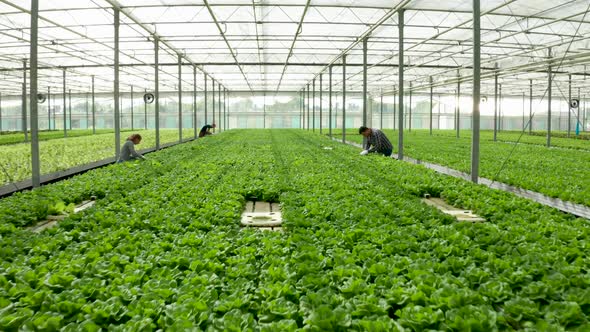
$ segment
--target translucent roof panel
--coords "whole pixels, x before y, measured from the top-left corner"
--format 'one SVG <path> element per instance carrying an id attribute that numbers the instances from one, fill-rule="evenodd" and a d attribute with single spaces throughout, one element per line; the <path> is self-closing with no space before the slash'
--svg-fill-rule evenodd
<path id="1" fill-rule="evenodd" d="M 351 90 L 362 89 L 363 38 L 367 36 L 368 89 L 373 94 L 392 92 L 397 82 L 400 43 L 398 39 L 398 10 L 404 9 L 404 51 L 405 77 L 417 91 L 427 90 L 431 77 L 437 90 L 453 91 L 459 72 L 461 82 L 468 82 L 473 62 L 473 27 L 472 0 L 443 1 L 434 0 L 210 0 L 206 2 L 184 0 L 44 0 L 40 2 L 39 25 L 39 52 L 40 80 L 43 84 L 59 86 L 62 72 L 66 70 L 70 88 L 82 91 L 90 90 L 92 75 L 97 80 L 96 88 L 103 92 L 111 92 L 114 60 L 114 8 L 120 9 L 120 63 L 122 86 L 153 90 L 155 40 L 159 40 L 160 81 L 163 86 L 174 87 L 178 80 L 177 65 L 180 57 L 183 64 L 183 81 L 192 85 L 192 69 L 196 68 L 200 81 L 206 75 L 229 90 L 242 91 L 299 91 L 322 74 L 325 78 L 331 65 L 334 73 L 341 73 L 342 56 L 347 55 L 347 85 Z M 482 88 L 488 95 L 496 66 L 500 82 L 513 87 L 508 93 L 522 94 L 528 86 L 518 80 L 546 81 L 549 64 L 559 76 L 585 78 L 586 64 L 590 65 L 590 2 L 582 0 L 481 0 L 481 30 Z M 28 61 L 30 48 L 30 0 L 7 0 L 0 3 L 0 78 L 4 94 L 20 94 L 23 60 Z M 573 88 L 588 86 L 587 80 L 573 79 Z M 543 87 L 539 85 L 534 90 L 542 92 Z"/>

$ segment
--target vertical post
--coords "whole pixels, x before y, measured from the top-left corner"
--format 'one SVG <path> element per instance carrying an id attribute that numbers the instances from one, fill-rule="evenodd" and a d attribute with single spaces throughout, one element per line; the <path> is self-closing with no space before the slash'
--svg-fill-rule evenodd
<path id="1" fill-rule="evenodd" d="M 224 104 L 223 102 L 224 108 L 224 112 L 223 110 L 224 118 L 224 130 L 228 130 L 228 126 L 227 109 L 227 90 L 228 89 L 224 88 L 223 99 L 224 97 Z"/>
<path id="2" fill-rule="evenodd" d="M 308 83 L 307 88 L 307 113 L 306 117 L 307 125 L 306 127 L 308 131 L 310 127 L 310 87 Z"/>
<path id="3" fill-rule="evenodd" d="M 404 91 L 404 9 L 400 9 L 398 12 L 398 31 L 399 39 L 398 41 L 399 45 L 398 60 L 399 58 L 398 71 L 399 71 L 398 78 L 399 78 L 398 87 L 399 94 L 398 101 L 399 105 L 398 134 L 398 159 L 403 161 L 403 132 L 404 122 L 403 113 L 404 105 L 403 107 Z"/>
<path id="4" fill-rule="evenodd" d="M 118 8 L 114 8 L 114 25 L 115 29 L 114 36 L 114 93 L 115 119 L 114 117 L 115 125 L 115 157 L 118 158 L 120 154 L 120 117 L 120 107 L 119 100 L 120 96 L 119 73 L 119 35 L 120 21 L 119 17 L 120 13 Z"/>
<path id="5" fill-rule="evenodd" d="M 502 117 L 502 83 L 498 84 L 498 97 L 500 101 L 499 105 L 498 106 L 498 115 L 500 123 L 498 124 L 498 128 L 500 131 L 501 132 L 504 127 L 504 120 Z"/>
<path id="6" fill-rule="evenodd" d="M 316 83 L 316 79 L 314 78 L 312 82 L 312 131 L 315 132 L 315 125 L 316 115 L 315 117 L 316 101 L 315 95 L 316 89 L 315 91 Z"/>
<path id="7" fill-rule="evenodd" d="M 480 135 L 480 64 L 481 49 L 480 40 L 480 0 L 473 0 L 473 80 L 473 105 L 472 128 L 471 164 L 471 181 L 477 184 L 479 175 Z"/>
<path id="8" fill-rule="evenodd" d="M 429 118 L 429 133 L 431 137 L 433 133 L 433 80 L 432 76 L 429 77 L 430 89 L 430 97 Z"/>
<path id="9" fill-rule="evenodd" d="M 263 99 L 263 129 L 267 128 L 266 127 L 266 94 L 265 92 Z"/>
<path id="10" fill-rule="evenodd" d="M 131 129 L 134 130 L 134 88 L 132 84 L 131 87 L 130 97 L 131 105 Z"/>
<path id="11" fill-rule="evenodd" d="M 494 125 L 493 130 L 494 128 L 493 136 L 493 140 L 497 142 L 498 121 L 498 72 L 496 68 L 496 71 L 494 75 Z"/>
<path id="12" fill-rule="evenodd" d="M 329 68 L 329 110 L 328 108 L 329 116 L 329 135 L 331 139 L 332 137 L 332 65 L 330 65 Z"/>
<path id="13" fill-rule="evenodd" d="M 148 128 L 147 111 L 147 104 L 148 103 L 144 102 L 144 129 L 147 130 Z M 147 89 L 144 89 L 144 95 L 147 94 Z"/>
<path id="14" fill-rule="evenodd" d="M 529 135 L 532 134 L 533 120 L 532 106 L 533 104 L 533 79 L 529 80 L 529 125 Z"/>
<path id="15" fill-rule="evenodd" d="M 69 89 L 68 92 L 68 104 L 69 122 L 69 127 L 68 125 L 70 132 L 72 129 L 72 102 L 71 89 Z"/>
<path id="16" fill-rule="evenodd" d="M 383 91 L 381 91 L 380 98 L 380 129 L 383 130 Z"/>
<path id="17" fill-rule="evenodd" d="M 215 124 L 216 120 L 216 113 L 215 115 L 216 110 L 215 91 L 215 80 L 211 79 L 212 85 L 212 124 Z M 215 129 L 212 130 L 216 131 Z"/>
<path id="18" fill-rule="evenodd" d="M 346 139 L 346 55 L 345 53 L 342 57 L 343 78 L 342 83 L 343 88 L 342 95 L 343 99 L 342 100 L 342 142 L 345 143 Z"/>
<path id="19" fill-rule="evenodd" d="M 302 90 L 299 90 L 299 129 L 302 129 L 302 121 L 303 105 L 304 101 L 303 100 L 303 94 Z"/>
<path id="20" fill-rule="evenodd" d="M 319 84 L 320 82 L 319 91 L 320 96 L 319 99 L 319 113 L 320 111 L 319 120 L 319 128 L 320 134 L 322 134 L 323 120 L 323 73 L 320 73 L 319 78 Z"/>
<path id="21" fill-rule="evenodd" d="M 547 122 L 548 120 L 547 127 L 547 144 L 546 142 L 547 147 L 551 147 L 551 112 L 552 104 L 551 106 L 552 100 L 552 69 L 551 62 L 548 67 L 548 113 Z M 552 51 L 550 47 L 548 50 L 548 57 L 551 61 L 552 54 Z"/>
<path id="22" fill-rule="evenodd" d="M 455 119 L 456 137 L 459 138 L 460 136 L 460 103 L 461 89 L 461 85 L 460 78 L 461 80 L 459 69 L 457 72 L 457 89 L 456 110 Z"/>
<path id="23" fill-rule="evenodd" d="M 86 128 L 84 129 L 88 130 L 89 128 L 89 107 L 88 96 L 88 92 L 86 92 L 85 95 L 85 105 L 86 123 Z"/>
<path id="24" fill-rule="evenodd" d="M 438 98 L 437 115 L 437 129 L 441 130 L 440 129 L 440 125 L 441 111 L 442 97 L 439 93 Z"/>
<path id="25" fill-rule="evenodd" d="M 22 125 L 25 141 L 26 142 L 28 142 L 28 135 L 27 114 L 27 61 L 23 59 L 23 86 L 22 107 Z"/>
<path id="26" fill-rule="evenodd" d="M 409 112 L 408 125 L 408 129 L 410 133 L 412 129 L 412 84 L 413 86 L 412 82 L 410 82 L 409 87 Z"/>
<path id="27" fill-rule="evenodd" d="M 222 102 L 221 97 L 221 91 L 222 87 L 220 83 L 218 83 L 218 117 L 219 127 L 219 131 L 221 131 L 223 127 L 221 113 Z"/>
<path id="28" fill-rule="evenodd" d="M 67 137 L 67 104 L 66 100 L 67 96 L 66 83 L 66 72 L 65 67 L 62 71 L 63 77 L 62 85 L 63 95 L 63 106 L 62 110 L 63 114 L 63 123 L 64 137 Z"/>
<path id="29" fill-rule="evenodd" d="M 2 114 L 1 99 L 1 92 L 0 94 L 0 134 L 1 136 L 3 127 L 2 123 Z"/>
<path id="30" fill-rule="evenodd" d="M 367 96 L 367 61 L 368 37 L 365 37 L 362 42 L 363 44 L 363 113 L 362 124 L 363 126 L 367 126 L 367 107 L 368 103 Z"/>
<path id="31" fill-rule="evenodd" d="M 522 131 L 525 132 L 526 121 L 525 118 L 525 110 L 526 106 L 525 103 L 525 99 L 526 97 L 524 92 L 523 91 L 522 98 Z"/>
<path id="32" fill-rule="evenodd" d="M 395 89 L 395 84 L 393 87 L 393 130 L 395 130 L 396 125 L 395 120 L 395 116 L 397 113 L 397 92 Z"/>
<path id="33" fill-rule="evenodd" d="M 156 150 L 160 150 L 160 139 L 159 135 L 160 127 L 159 119 L 160 115 L 159 116 L 160 107 L 159 84 L 159 41 L 154 34 L 154 38 L 155 70 L 155 77 L 154 75 L 155 83 L 155 92 L 154 90 L 155 98 L 155 126 L 156 146 Z"/>
<path id="34" fill-rule="evenodd" d="M 95 79 L 94 75 L 92 75 L 91 92 L 92 112 L 92 121 L 93 135 L 96 134 L 96 118 L 95 99 Z"/>
<path id="35" fill-rule="evenodd" d="M 207 115 L 208 107 L 207 94 L 208 96 L 207 89 L 208 89 L 207 82 L 207 76 L 204 72 L 204 118 L 205 124 L 208 124 L 208 119 Z"/>
<path id="36" fill-rule="evenodd" d="M 31 7 L 30 44 L 30 89 L 29 94 L 30 98 L 31 128 L 31 146 L 32 168 L 32 184 L 34 188 L 40 187 L 40 169 L 39 148 L 38 125 L 38 106 L 37 101 L 38 85 L 38 26 L 39 0 L 31 0 Z"/>
<path id="37" fill-rule="evenodd" d="M 197 73 L 196 66 L 193 66 L 193 121 L 194 139 L 198 138 L 197 137 L 197 111 L 196 113 L 197 105 Z"/>
<path id="38" fill-rule="evenodd" d="M 48 130 L 51 130 L 51 88 L 52 87 L 48 86 L 47 98 L 47 102 L 48 120 Z M 55 124 L 54 125 L 55 127 Z"/>
<path id="39" fill-rule="evenodd" d="M 180 54 L 178 54 L 178 115 L 179 137 L 179 141 L 181 144 L 182 140 L 183 123 L 182 114 L 182 58 Z"/>
<path id="40" fill-rule="evenodd" d="M 568 99 L 567 103 L 568 115 L 567 122 L 568 120 L 567 129 L 567 135 L 568 139 L 570 137 L 571 127 L 571 110 L 572 110 L 571 106 L 572 94 L 571 90 L 572 76 L 570 73 L 568 76 Z"/>

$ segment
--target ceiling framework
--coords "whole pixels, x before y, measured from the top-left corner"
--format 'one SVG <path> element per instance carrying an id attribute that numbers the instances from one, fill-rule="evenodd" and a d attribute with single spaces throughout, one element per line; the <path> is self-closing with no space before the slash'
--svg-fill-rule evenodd
<path id="1" fill-rule="evenodd" d="M 431 79 L 435 93 L 453 94 L 460 80 L 462 93 L 471 93 L 472 27 L 471 0 L 446 1 L 429 0 L 182 0 L 45 0 L 40 3 L 39 38 L 39 89 L 44 92 L 49 87 L 58 94 L 61 90 L 62 70 L 67 70 L 68 87 L 74 93 L 89 92 L 93 75 L 96 82 L 96 92 L 111 93 L 113 80 L 114 20 L 113 7 L 120 8 L 121 91 L 153 89 L 154 38 L 161 42 L 161 90 L 174 90 L 178 83 L 177 68 L 178 55 L 183 59 L 183 71 L 189 73 L 195 67 L 229 90 L 275 93 L 299 91 L 322 73 L 325 81 L 323 87 L 327 92 L 328 68 L 333 67 L 333 91 L 338 92 L 342 86 L 341 57 L 347 55 L 347 90 L 362 91 L 363 38 L 368 37 L 368 92 L 374 95 L 391 94 L 396 87 L 399 44 L 397 38 L 397 11 L 405 10 L 405 77 L 416 94 L 429 92 Z M 507 94 L 528 96 L 531 82 L 535 96 L 544 96 L 548 80 L 547 67 L 552 64 L 556 95 L 567 95 L 570 73 L 574 92 L 590 93 L 590 80 L 587 69 L 590 65 L 590 5 L 587 0 L 482 0 L 481 33 L 482 95 L 493 95 L 495 74 Z M 29 58 L 30 0 L 0 0 L 0 94 L 17 95 L 22 92 L 23 62 Z M 185 90 L 192 90 L 192 75 L 183 75 L 182 84 Z M 203 75 L 198 75 L 197 90 L 203 90 Z"/>

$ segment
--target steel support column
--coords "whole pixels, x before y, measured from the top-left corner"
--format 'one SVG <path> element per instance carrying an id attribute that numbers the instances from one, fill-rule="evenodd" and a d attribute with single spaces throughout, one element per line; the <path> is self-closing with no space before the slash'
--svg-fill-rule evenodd
<path id="1" fill-rule="evenodd" d="M 567 135 L 568 139 L 570 137 L 571 129 L 571 115 L 572 109 L 571 105 L 572 95 L 571 88 L 572 80 L 572 76 L 570 73 L 568 76 L 568 98 L 567 105 L 568 113 L 567 122 L 568 120 L 567 129 Z"/>
<path id="2" fill-rule="evenodd" d="M 329 135 L 331 139 L 332 137 L 332 65 L 330 65 L 329 68 L 329 110 L 328 108 L 329 116 Z"/>
<path id="3" fill-rule="evenodd" d="M 182 57 L 179 53 L 178 56 L 178 117 L 179 137 L 179 141 L 181 144 L 182 140 L 182 131 L 183 127 L 182 110 Z"/>
<path id="4" fill-rule="evenodd" d="M 148 128 L 147 107 L 147 103 L 144 102 L 144 129 L 147 130 Z M 147 89 L 144 89 L 144 95 L 147 94 Z"/>
<path id="5" fill-rule="evenodd" d="M 159 84 L 159 39 L 154 35 L 154 40 L 155 68 L 155 92 L 154 90 L 155 98 L 155 124 L 156 146 L 156 150 L 160 150 L 160 134 L 159 136 L 160 128 L 160 107 Z"/>
<path id="6" fill-rule="evenodd" d="M 131 107 L 131 129 L 134 130 L 134 88 L 132 84 L 131 87 L 130 97 Z"/>
<path id="7" fill-rule="evenodd" d="M 67 104 L 66 100 L 67 96 L 66 83 L 66 70 L 64 69 L 62 70 L 63 78 L 62 84 L 63 96 L 63 110 L 62 108 L 63 114 L 63 123 L 64 137 L 67 137 Z"/>
<path id="8" fill-rule="evenodd" d="M 207 101 L 208 93 L 207 76 L 208 75 L 204 73 L 204 123 L 205 125 L 208 124 L 208 99 Z"/>
<path id="9" fill-rule="evenodd" d="M 85 105 L 86 123 L 86 127 L 85 129 L 89 130 L 89 124 L 90 120 L 89 115 L 89 109 L 88 92 L 86 92 L 85 95 Z"/>
<path id="10" fill-rule="evenodd" d="M 120 93 L 119 70 L 120 72 L 119 64 L 119 47 L 120 39 L 119 41 L 120 19 L 120 12 L 118 8 L 114 8 L 114 66 L 114 106 L 115 116 L 114 121 L 115 129 L 115 156 L 118 158 L 120 155 L 120 146 L 121 142 L 120 137 L 120 105 L 119 103 Z M 65 71 L 64 73 L 64 79 L 65 77 Z"/>
<path id="11" fill-rule="evenodd" d="M 551 118 L 552 104 L 552 79 L 553 81 L 552 72 L 552 68 L 551 64 L 549 64 L 548 69 L 548 113 L 547 122 L 548 120 L 547 127 L 547 141 L 546 143 L 547 147 L 551 147 Z M 551 48 L 549 48 L 548 51 L 548 56 L 550 60 L 552 56 Z"/>
<path id="12" fill-rule="evenodd" d="M 315 113 L 316 105 L 315 91 L 316 92 L 315 88 L 316 86 L 316 81 L 317 80 L 313 79 L 312 84 L 312 131 L 315 132 L 315 127 L 316 117 Z"/>
<path id="13" fill-rule="evenodd" d="M 532 134 L 533 122 L 533 114 L 532 110 L 533 106 L 533 79 L 529 80 L 529 135 Z"/>
<path id="14" fill-rule="evenodd" d="M 380 99 L 380 129 L 383 130 L 383 93 L 381 90 Z"/>
<path id="15" fill-rule="evenodd" d="M 430 96 L 429 118 L 429 133 L 432 137 L 433 131 L 433 80 L 432 76 L 429 77 L 430 89 L 430 93 L 429 98 Z"/>
<path id="16" fill-rule="evenodd" d="M 48 130 L 51 130 L 51 88 L 52 87 L 48 86 L 47 98 L 47 102 L 48 120 Z M 54 130 L 55 128 L 55 123 L 54 125 Z"/>
<path id="17" fill-rule="evenodd" d="M 493 135 L 493 140 L 497 142 L 498 121 L 498 71 L 496 71 L 494 75 L 494 125 L 493 130 L 494 128 Z"/>
<path id="18" fill-rule="evenodd" d="M 409 108 L 408 129 L 410 133 L 412 129 L 412 89 L 413 85 L 411 81 L 409 84 Z"/>
<path id="19" fill-rule="evenodd" d="M 342 100 L 342 142 L 345 143 L 346 139 L 346 55 L 345 53 L 342 57 L 343 78 L 342 83 L 343 88 L 342 95 L 343 99 Z"/>
<path id="20" fill-rule="evenodd" d="M 472 135 L 471 158 L 471 181 L 478 184 L 480 155 L 480 80 L 481 68 L 480 55 L 481 50 L 480 37 L 480 0 L 473 0 L 473 98 Z"/>
<path id="21" fill-rule="evenodd" d="M 222 101 L 221 98 L 222 95 L 221 92 L 222 87 L 220 83 L 218 83 L 218 112 L 219 132 L 221 132 L 223 127 L 223 124 L 221 114 Z"/>
<path id="22" fill-rule="evenodd" d="M 91 77 L 92 78 L 91 87 L 91 92 L 92 112 L 92 121 L 93 135 L 96 134 L 96 117 L 95 98 L 95 78 L 93 74 Z"/>
<path id="23" fill-rule="evenodd" d="M 404 91 L 404 14 L 405 10 L 401 9 L 398 12 L 398 41 L 399 45 L 398 60 L 399 60 L 398 67 L 398 79 L 399 77 L 398 88 L 399 93 L 398 100 L 399 113 L 398 126 L 398 159 L 403 160 L 403 137 L 404 118 L 403 113 L 404 105 L 403 107 Z"/>
<path id="24" fill-rule="evenodd" d="M 307 86 L 307 106 L 306 104 L 307 112 L 306 118 L 307 124 L 306 129 L 309 130 L 310 128 L 310 87 L 308 83 Z"/>
<path id="25" fill-rule="evenodd" d="M 23 86 L 22 105 L 22 109 L 21 113 L 22 117 L 21 122 L 22 120 L 22 125 L 25 141 L 27 143 L 29 139 L 28 135 L 27 114 L 27 64 L 27 60 L 23 60 Z"/>
<path id="26" fill-rule="evenodd" d="M 214 79 L 211 79 L 212 87 L 212 124 L 215 124 L 216 126 L 216 102 L 215 85 L 216 83 Z M 216 130 L 214 127 L 213 131 L 216 132 Z"/>
<path id="27" fill-rule="evenodd" d="M 323 73 L 320 73 L 319 80 L 319 95 L 320 93 L 319 100 L 319 113 L 320 111 L 319 118 L 319 131 L 321 135 L 322 133 L 323 121 L 323 90 Z"/>
<path id="28" fill-rule="evenodd" d="M 68 89 L 68 110 L 69 118 L 68 116 L 69 121 L 69 125 L 68 128 L 71 132 L 72 128 L 72 100 L 71 89 Z"/>
<path id="29" fill-rule="evenodd" d="M 458 139 L 460 136 L 460 101 L 461 91 L 460 74 L 458 69 L 457 76 L 458 76 L 457 89 L 456 110 L 455 118 L 455 122 L 456 136 Z"/>
<path id="30" fill-rule="evenodd" d="M 196 66 L 193 66 L 193 123 L 194 139 L 198 138 L 197 137 L 197 71 Z"/>
<path id="31" fill-rule="evenodd" d="M 395 85 L 393 88 L 393 113 L 393 124 L 392 129 L 395 130 L 396 128 L 396 120 L 397 106 L 396 108 L 397 100 L 397 91 Z"/>
<path id="32" fill-rule="evenodd" d="M 38 105 L 37 101 L 38 85 L 38 27 L 39 5 L 39 0 L 31 0 L 31 13 L 30 17 L 31 21 L 30 28 L 30 89 L 29 93 L 30 97 L 31 131 L 32 184 L 34 188 L 40 187 L 40 168 L 39 147 L 38 124 Z"/>
<path id="33" fill-rule="evenodd" d="M 363 126 L 367 126 L 367 109 L 368 105 L 367 94 L 367 67 L 368 37 L 365 37 L 362 42 L 363 48 L 363 113 L 362 124 Z"/>

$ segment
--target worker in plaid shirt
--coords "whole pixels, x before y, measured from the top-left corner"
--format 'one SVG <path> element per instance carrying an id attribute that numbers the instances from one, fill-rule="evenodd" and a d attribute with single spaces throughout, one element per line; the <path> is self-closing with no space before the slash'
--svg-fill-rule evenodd
<path id="1" fill-rule="evenodd" d="M 358 133 L 364 136 L 363 143 L 363 150 L 360 155 L 366 155 L 374 152 L 382 154 L 388 157 L 392 155 L 393 151 L 393 147 L 391 143 L 382 131 L 378 129 L 361 126 Z"/>

